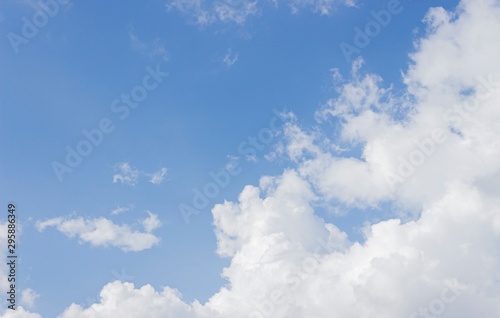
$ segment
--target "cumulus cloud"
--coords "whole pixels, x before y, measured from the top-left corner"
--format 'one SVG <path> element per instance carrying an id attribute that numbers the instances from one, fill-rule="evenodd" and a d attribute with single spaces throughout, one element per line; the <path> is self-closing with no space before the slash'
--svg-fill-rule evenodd
<path id="1" fill-rule="evenodd" d="M 426 21 L 433 21 L 427 37 L 417 42 L 417 51 L 411 56 L 412 62 L 404 78 L 408 88 L 407 93 L 395 98 L 390 87 L 381 88 L 381 78 L 373 74 L 359 75 L 359 61 L 353 69 L 352 78 L 338 89 L 339 97 L 331 100 L 318 112 L 318 118 L 330 117 L 343 123 L 337 141 L 362 149 L 362 156 L 345 158 L 328 152 L 314 153 L 313 157 L 302 160 L 299 169 L 302 175 L 312 181 L 319 191 L 326 197 L 348 204 L 372 205 L 385 200 L 396 200 L 417 206 L 425 202 L 431 202 L 445 194 L 447 182 L 481 178 L 496 170 L 499 144 L 495 137 L 499 133 L 494 124 L 499 115 L 496 109 L 500 85 L 499 64 L 490 51 L 498 49 L 496 42 L 472 36 L 463 25 L 470 25 L 474 32 L 489 30 L 499 21 L 491 15 L 498 9 L 496 4 L 483 1 L 475 7 L 465 0 L 456 12 L 463 12 L 452 21 L 442 17 L 430 18 L 443 10 L 431 10 Z M 316 147 L 320 140 L 295 125 L 289 125 L 287 132 L 290 142 L 288 146 L 291 158 L 297 158 L 297 154 Z"/>
<path id="2" fill-rule="evenodd" d="M 122 317 L 240 317 L 253 318 L 276 317 L 298 318 L 307 317 L 370 317 L 391 318 L 410 317 L 496 318 L 500 316 L 500 202 L 498 195 L 500 170 L 500 101 L 499 86 L 500 62 L 497 57 L 500 46 L 500 33 L 491 31 L 500 29 L 500 3 L 493 0 L 463 0 L 454 12 L 434 8 L 426 15 L 427 34 L 416 43 L 409 68 L 404 75 L 405 92 L 394 92 L 378 75 L 362 73 L 362 63 L 356 61 L 349 79 L 335 78 L 341 81 L 336 97 L 326 103 L 316 114 L 322 125 L 339 124 L 336 136 L 323 134 L 320 129 L 307 129 L 292 121 L 285 127 L 284 153 L 289 157 L 292 166 L 280 175 L 262 177 L 258 186 L 245 186 L 236 202 L 225 202 L 212 208 L 218 254 L 231 262 L 221 273 L 228 282 L 204 304 L 183 302 L 179 293 L 169 288 L 157 291 L 148 285 L 139 288 L 129 283 L 115 281 L 102 289 L 100 302 L 85 308 L 72 304 L 63 314 L 63 318 L 108 317 L 111 312 Z M 318 216 L 317 206 L 337 203 L 350 207 L 367 208 L 391 202 L 397 214 L 391 218 L 363 226 L 362 241 L 351 240 L 342 229 Z M 338 149 L 346 147 L 348 151 L 340 153 Z"/>
<path id="3" fill-rule="evenodd" d="M 19 306 L 14 310 L 8 309 L 4 311 L 4 312 L 0 317 L 1 318 L 41 318 L 42 316 L 36 313 L 32 313 L 23 308 L 23 306 Z"/>
<path id="4" fill-rule="evenodd" d="M 160 224 L 156 214 L 148 212 L 149 216 L 141 222 L 146 230 L 146 232 L 131 229 L 129 225 L 124 224 L 122 225 L 116 224 L 112 221 L 104 217 L 94 218 L 89 218 L 77 217 L 73 218 L 65 217 L 59 217 L 37 222 L 36 227 L 40 232 L 49 227 L 53 227 L 70 238 L 78 236 L 80 243 L 88 243 L 94 246 L 100 246 L 105 247 L 110 246 L 119 248 L 126 252 L 136 252 L 151 248 L 155 245 L 159 243 L 160 239 L 151 233 L 154 229 L 158 228 Z"/>
<path id="5" fill-rule="evenodd" d="M 86 317 L 92 317 L 96 318 L 105 317 L 192 317 L 211 317 L 201 313 L 202 307 L 198 302 L 188 305 L 181 300 L 181 295 L 177 290 L 166 287 L 162 292 L 157 292 L 151 285 L 146 285 L 140 288 L 136 288 L 132 283 L 124 283 L 116 281 L 106 285 L 102 290 L 100 294 L 101 299 L 99 303 L 94 304 L 88 308 L 84 309 L 79 305 L 73 304 L 68 308 L 64 312 L 60 317 L 63 318 Z"/>

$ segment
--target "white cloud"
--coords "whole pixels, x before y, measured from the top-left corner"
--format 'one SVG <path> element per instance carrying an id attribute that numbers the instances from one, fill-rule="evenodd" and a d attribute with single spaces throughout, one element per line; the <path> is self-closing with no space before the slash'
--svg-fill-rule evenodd
<path id="1" fill-rule="evenodd" d="M 178 317 L 392 317 L 408 317 L 420 308 L 435 306 L 430 313 L 446 310 L 442 317 L 476 317 L 495 318 L 500 312 L 497 302 L 498 292 L 492 280 L 498 273 L 500 262 L 499 236 L 500 230 L 490 222 L 491 217 L 499 219 L 499 199 L 482 197 L 476 189 L 462 184 L 451 185 L 446 196 L 425 210 L 419 220 L 403 224 L 397 219 L 387 220 L 365 228 L 366 241 L 362 244 L 349 242 L 345 234 L 332 224 L 326 223 L 315 215 L 312 204 L 314 197 L 309 185 L 295 171 L 289 170 L 280 178 L 263 178 L 259 188 L 248 185 L 241 194 L 238 203 L 228 202 L 213 209 L 218 242 L 218 254 L 231 258 L 231 265 L 223 270 L 223 275 L 229 282 L 204 305 L 184 303 L 170 292 L 156 292 L 148 285 L 136 289 L 132 284 L 117 282 L 106 285 L 101 292 L 102 301 L 87 308 L 72 304 L 62 316 L 66 318 L 89 317 L 107 317 L 112 310 L 118 310 L 121 317 L 158 317 L 169 314 Z"/>
<path id="2" fill-rule="evenodd" d="M 102 290 L 100 294 L 101 298 L 100 302 L 95 304 L 88 308 L 84 309 L 79 305 L 73 304 L 68 308 L 64 312 L 60 317 L 63 318 L 86 317 L 100 318 L 109 317 L 134 317 L 138 318 L 147 317 L 204 317 L 208 318 L 212 316 L 200 314 L 201 310 L 201 305 L 195 301 L 191 306 L 186 304 L 180 299 L 181 295 L 177 290 L 169 288 L 164 288 L 162 292 L 155 291 L 153 287 L 148 285 L 136 289 L 132 283 L 124 283 L 116 281 L 106 285 Z"/>
<path id="3" fill-rule="evenodd" d="M 129 185 L 134 186 L 137 184 L 139 176 L 139 170 L 135 169 L 127 162 L 120 162 L 115 165 L 115 171 L 118 171 L 117 172 L 113 177 L 113 183 L 115 183 L 120 182 L 120 183 Z"/>
<path id="4" fill-rule="evenodd" d="M 30 288 L 27 288 L 23 290 L 21 294 L 21 303 L 25 305 L 26 307 L 31 308 L 35 307 L 36 300 L 40 297 L 40 295 Z"/>
<path id="5" fill-rule="evenodd" d="M 361 158 L 340 158 L 327 152 L 315 155 L 302 161 L 300 168 L 302 175 L 311 180 L 326 197 L 348 204 L 354 203 L 372 205 L 380 201 L 398 199 L 402 202 L 417 207 L 424 202 L 431 202 L 444 194 L 446 182 L 479 178 L 496 170 L 500 144 L 495 138 L 499 132 L 493 123 L 500 116 L 494 109 L 498 99 L 498 83 L 490 73 L 500 69 L 500 64 L 490 52 L 499 48 L 494 40 L 472 36 L 470 29 L 462 26 L 469 25 L 476 32 L 490 30 L 498 23 L 497 18 L 492 16 L 496 9 L 488 10 L 487 0 L 472 8 L 470 2 L 466 1 L 461 4 L 461 9 L 468 8 L 459 18 L 449 21 L 440 17 L 440 23 L 429 29 L 429 35 L 417 43 L 417 52 L 411 55 L 413 62 L 404 78 L 412 99 L 394 97 L 390 88 L 380 88 L 381 78 L 370 74 L 363 76 L 358 75 L 359 63 L 353 70 L 352 79 L 338 89 L 339 97 L 330 101 L 318 114 L 319 119 L 331 115 L 341 119 L 342 124 L 339 136 L 343 143 L 363 148 Z M 294 159 L 301 150 L 317 147 L 318 141 L 316 137 L 303 131 L 294 125 L 289 136 L 306 135 L 309 140 L 305 143 L 292 140 L 288 147 L 295 151 L 289 155 Z M 471 89 L 476 93 L 465 96 L 463 92 Z M 394 119 L 399 115 L 407 116 L 403 121 Z"/>
<path id="6" fill-rule="evenodd" d="M 82 217 L 70 218 L 66 218 L 60 217 L 37 222 L 36 227 L 40 232 L 44 230 L 48 227 L 53 227 L 70 238 L 77 236 L 82 244 L 85 242 L 95 246 L 100 246 L 104 247 L 111 246 L 119 248 L 126 252 L 136 252 L 151 248 L 155 245 L 159 243 L 160 239 L 156 236 L 149 233 L 160 225 L 156 215 L 150 213 L 148 218 L 142 221 L 143 224 L 147 224 L 148 232 L 143 232 L 131 229 L 129 225 L 119 225 L 106 218 L 102 217 L 90 219 L 86 219 Z"/>
<path id="7" fill-rule="evenodd" d="M 241 0 L 224 0 L 222 1 L 213 1 L 211 4 L 212 19 L 216 21 L 225 22 L 232 22 L 237 24 L 241 24 L 245 23 L 247 19 L 251 16 L 258 14 L 259 10 L 257 7 L 257 1 Z"/>
<path id="8" fill-rule="evenodd" d="M 166 5 L 167 10 L 176 10 L 189 17 L 193 23 L 200 25 L 209 25 L 215 23 L 233 23 L 239 25 L 243 25 L 250 17 L 259 15 L 264 6 L 259 5 L 259 1 L 255 0 L 169 0 Z M 352 7 L 356 4 L 354 0 L 293 0 L 287 3 L 293 13 L 297 13 L 301 9 L 306 8 L 323 15 L 327 15 L 332 13 L 340 6 L 345 6 Z M 279 0 L 273 0 L 275 7 L 279 6 Z"/>
<path id="9" fill-rule="evenodd" d="M 157 185 L 162 183 L 167 173 L 167 168 L 163 167 L 162 168 L 155 172 L 151 174 L 149 174 L 150 180 L 148 181 L 154 184 Z"/>
<path id="10" fill-rule="evenodd" d="M 118 215 L 124 212 L 129 211 L 132 207 L 133 209 L 133 206 L 123 207 L 118 206 L 118 207 L 110 212 L 111 215 Z"/>
<path id="11" fill-rule="evenodd" d="M 41 318 L 42 316 L 36 313 L 32 313 L 28 311 L 21 306 L 19 306 L 14 310 L 8 309 L 4 311 L 4 312 L 0 317 L 1 318 Z"/>
<path id="12" fill-rule="evenodd" d="M 237 62 L 239 57 L 238 53 L 233 53 L 231 48 L 229 48 L 226 52 L 226 53 L 222 61 L 226 66 L 227 67 L 229 68 Z"/>
<path id="13" fill-rule="evenodd" d="M 305 8 L 311 8 L 313 11 L 322 15 L 328 15 L 333 13 L 338 7 L 343 6 L 353 7 L 356 5 L 356 1 L 352 0 L 292 0 L 288 5 L 290 6 L 291 12 L 295 14 L 299 12 L 300 9 Z"/>
<path id="14" fill-rule="evenodd" d="M 63 313 L 63 318 L 107 317 L 112 313 L 124 317 L 253 317 L 300 318 L 304 317 L 389 318 L 410 317 L 496 318 L 500 316 L 500 202 L 498 195 L 500 170 L 500 95 L 495 81 L 500 73 L 500 33 L 491 31 L 500 29 L 500 3 L 492 0 L 463 0 L 456 12 L 445 13 L 442 8 L 431 10 L 426 19 L 428 33 L 417 43 L 409 69 L 403 76 L 408 89 L 398 96 L 390 87 L 382 88 L 382 78 L 375 75 L 361 75 L 361 64 L 356 64 L 350 78 L 340 85 L 338 98 L 332 99 L 317 113 L 325 125 L 332 115 L 341 123 L 334 143 L 317 129 L 306 130 L 293 121 L 284 128 L 287 138 L 284 149 L 295 167 L 286 170 L 281 176 L 261 178 L 259 186 L 245 186 L 237 201 L 218 204 L 212 210 L 217 241 L 217 254 L 230 259 L 230 264 L 221 273 L 228 282 L 204 304 L 183 302 L 179 294 L 168 288 L 159 293 L 148 285 L 138 288 L 129 283 L 115 282 L 103 287 L 100 302 L 86 308 L 73 304 Z M 379 206 L 389 201 L 400 216 L 365 225 L 363 242 L 353 242 L 336 226 L 319 217 L 315 210 L 319 205 L 333 203 L 362 207 Z M 337 144 L 359 150 L 361 155 L 337 154 Z M 430 143 L 436 130 L 446 137 L 445 141 Z M 419 163 L 407 166 L 404 178 L 398 170 L 405 161 Z M 398 177 L 397 182 L 391 182 L 391 177 Z"/>
<path id="15" fill-rule="evenodd" d="M 244 24 L 249 17 L 257 14 L 259 10 L 257 7 L 257 1 L 241 0 L 218 0 L 214 1 L 202 0 L 170 0 L 166 6 L 168 10 L 174 9 L 186 15 L 195 23 L 201 25 L 207 25 L 218 22 L 221 23 L 227 23 Z"/>
<path id="16" fill-rule="evenodd" d="M 146 232 L 150 233 L 161 226 L 161 223 L 157 215 L 150 212 L 151 211 L 145 211 L 148 213 L 148 217 L 146 219 L 142 220 L 142 224 Z"/>
<path id="17" fill-rule="evenodd" d="M 157 171 L 152 173 L 148 173 L 140 170 L 133 167 L 127 162 L 120 162 L 115 164 L 114 168 L 116 172 L 113 176 L 113 183 L 119 182 L 123 184 L 134 186 L 138 184 L 141 176 L 145 176 L 149 177 L 149 182 L 155 185 L 159 185 L 163 182 L 168 170 L 166 167 L 162 167 Z"/>

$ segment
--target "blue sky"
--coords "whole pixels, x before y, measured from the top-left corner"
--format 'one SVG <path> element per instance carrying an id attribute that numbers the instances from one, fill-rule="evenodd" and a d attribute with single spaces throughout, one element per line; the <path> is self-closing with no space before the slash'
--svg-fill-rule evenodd
<path id="1" fill-rule="evenodd" d="M 12 34 L 23 35 L 23 23 L 41 10 L 36 1 L 7 0 L 0 3 L 0 109 L 1 189 L 3 206 L 15 201 L 22 233 L 19 240 L 19 293 L 28 288 L 35 294 L 34 301 L 24 300 L 23 308 L 46 317 L 57 317 L 73 303 L 85 308 L 100 301 L 98 294 L 106 284 L 116 280 L 133 282 L 136 288 L 149 284 L 159 291 L 165 286 L 177 289 L 186 303 L 197 300 L 204 304 L 224 286 L 234 286 L 220 274 L 234 259 L 217 255 L 223 240 L 215 234 L 224 230 L 214 224 L 213 207 L 226 201 L 235 203 L 246 185 L 258 186 L 261 177 L 287 175 L 283 171 L 298 170 L 320 199 L 311 203 L 317 216 L 344 231 L 352 244 L 366 240 L 361 227 L 393 218 L 407 219 L 409 215 L 419 214 L 438 198 L 422 199 L 423 182 L 418 189 L 404 188 L 400 197 L 371 193 L 327 194 L 333 188 L 308 172 L 307 155 L 294 157 L 290 145 L 298 142 L 293 127 L 299 127 L 305 135 L 318 136 L 317 145 L 328 154 L 334 144 L 349 148 L 336 157 L 370 161 L 370 150 L 379 144 L 369 138 L 355 141 L 357 137 L 339 138 L 346 118 L 318 121 L 318 110 L 325 108 L 328 102 L 343 97 L 340 86 L 350 82 L 359 84 L 366 74 L 378 74 L 380 87 L 391 87 L 396 100 L 393 111 L 403 111 L 403 98 L 408 95 L 420 101 L 425 99 L 415 87 L 428 85 L 415 74 L 424 74 L 426 59 L 411 58 L 410 54 L 421 56 L 426 46 L 413 46 L 419 41 L 431 41 L 445 11 L 453 12 L 460 1 L 296 1 L 279 3 L 242 1 L 235 3 L 180 0 L 176 2 L 69 1 L 65 4 L 57 3 L 57 10 L 27 43 L 12 44 Z M 192 205 L 194 189 L 202 189 L 212 181 L 209 174 L 226 169 L 229 164 L 237 164 L 240 170 L 187 224 L 178 208 L 180 204 Z M 346 60 L 340 43 L 354 43 L 356 30 L 374 21 L 372 11 L 388 10 L 388 5 L 396 5 L 402 12 L 391 15 L 391 20 L 352 60 Z M 86 138 L 82 131 L 96 130 L 103 120 L 112 127 L 71 172 L 58 177 L 53 168 L 55 162 L 66 164 L 67 146 L 74 150 Z M 241 153 L 242 146 L 248 149 L 250 140 L 268 131 L 272 118 L 279 118 L 270 140 L 250 158 Z M 121 104 L 120 112 L 113 108 L 113 101 L 135 91 L 148 93 L 135 109 Z M 131 242 L 105 236 L 120 230 L 141 235 L 138 250 L 130 250 Z M 89 238 L 89 228 L 98 227 L 94 221 L 107 221 L 104 230 Z M 364 60 L 357 83 L 352 68 L 356 57 Z M 411 106 L 415 113 L 423 113 L 427 103 Z M 344 77 L 344 84 L 334 81 L 334 68 Z M 349 178 L 362 187 L 365 179 L 354 174 Z M 148 90 L 142 88 L 146 75 L 155 88 Z M 311 146 L 301 146 L 315 158 L 321 158 Z M 498 2 L 483 0 L 483 6 L 498 6 Z M 225 15 L 214 9 L 217 4 L 223 4 Z M 426 13 L 433 7 L 442 7 L 434 15 Z M 224 317 L 234 317 L 224 309 L 219 309 Z M 124 107 L 128 109 L 126 118 L 120 119 Z M 423 71 L 412 73 L 410 64 Z M 160 74 L 160 83 L 151 73 Z"/>

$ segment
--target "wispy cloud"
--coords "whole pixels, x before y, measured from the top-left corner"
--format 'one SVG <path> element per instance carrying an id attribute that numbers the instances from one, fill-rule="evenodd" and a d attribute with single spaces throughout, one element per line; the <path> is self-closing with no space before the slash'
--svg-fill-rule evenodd
<path id="1" fill-rule="evenodd" d="M 316 13 L 323 15 L 329 15 L 335 12 L 338 8 L 342 6 L 351 7 L 356 7 L 356 0 L 293 0 L 288 3 L 292 14 L 296 14 L 302 9 L 309 9 Z M 276 0 L 277 3 L 280 0 Z"/>
<path id="2" fill-rule="evenodd" d="M 39 294 L 32 289 L 31 288 L 27 288 L 23 290 L 21 294 L 21 303 L 26 306 L 26 307 L 31 308 L 35 307 L 36 301 L 40 296 Z"/>
<path id="3" fill-rule="evenodd" d="M 230 48 L 228 49 L 227 49 L 226 53 L 222 61 L 226 66 L 226 67 L 230 68 L 233 65 L 238 61 L 239 55 L 237 52 L 233 53 L 231 48 Z"/>
<path id="4" fill-rule="evenodd" d="M 216 23 L 232 23 L 238 25 L 243 25 L 252 16 L 258 16 L 264 7 L 257 0 L 169 0 L 166 5 L 167 10 L 176 10 L 184 14 L 194 23 L 200 25 L 208 25 Z M 302 8 L 307 8 L 322 15 L 328 15 L 334 12 L 338 7 L 343 6 L 353 7 L 357 3 L 353 0 L 292 0 L 285 3 L 290 9 L 293 14 L 298 13 Z M 273 4 L 277 8 L 280 4 L 279 0 L 272 0 Z"/>
<path id="5" fill-rule="evenodd" d="M 124 212 L 128 211 L 133 208 L 133 205 L 130 205 L 126 207 L 121 207 L 119 206 L 115 209 L 110 212 L 111 215 L 118 215 Z"/>
<path id="6" fill-rule="evenodd" d="M 118 182 L 129 185 L 134 186 L 137 184 L 139 176 L 139 170 L 135 169 L 127 162 L 120 162 L 115 165 L 115 171 L 117 171 L 117 173 L 113 175 L 113 183 L 117 183 Z"/>
<path id="7" fill-rule="evenodd" d="M 155 172 L 151 174 L 149 174 L 150 180 L 148 181 L 154 184 L 157 185 L 162 183 L 167 173 L 167 168 L 163 167 L 162 168 Z"/>
<path id="8" fill-rule="evenodd" d="M 220 23 L 232 23 L 240 25 L 244 24 L 250 16 L 258 14 L 257 1 L 243 0 L 207 1 L 209 0 L 173 0 L 166 3 L 167 10 L 176 10 L 184 14 L 197 25 L 207 25 L 219 22 Z"/>
<path id="9" fill-rule="evenodd" d="M 165 44 L 161 42 L 160 38 L 155 38 L 152 42 L 148 43 L 142 41 L 136 33 L 133 27 L 129 27 L 129 36 L 131 47 L 143 55 L 151 59 L 159 57 L 164 61 L 168 61 L 170 59 L 170 55 L 165 47 Z"/>
<path id="10" fill-rule="evenodd" d="M 148 173 L 140 170 L 133 167 L 127 162 L 120 162 L 114 165 L 115 173 L 113 176 L 113 183 L 120 183 L 132 186 L 134 186 L 138 184 L 141 177 L 148 177 L 151 184 L 157 185 L 161 184 L 164 180 L 167 174 L 168 169 L 165 167 L 160 168 L 158 171 L 152 173 Z"/>

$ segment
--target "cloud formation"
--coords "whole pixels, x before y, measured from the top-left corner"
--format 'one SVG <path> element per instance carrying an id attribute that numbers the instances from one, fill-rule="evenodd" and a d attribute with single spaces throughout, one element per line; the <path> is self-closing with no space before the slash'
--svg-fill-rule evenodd
<path id="1" fill-rule="evenodd" d="M 232 23 L 238 25 L 243 25 L 250 17 L 259 15 L 264 7 L 258 0 L 169 0 L 166 5 L 167 11 L 175 10 L 187 16 L 193 23 L 204 26 L 216 23 Z M 300 10 L 306 8 L 322 15 L 327 15 L 332 13 L 340 6 L 347 6 L 351 7 L 356 5 L 355 0 L 293 0 L 283 4 L 288 7 L 292 13 L 296 13 Z M 278 0 L 273 0 L 274 5 L 277 7 L 281 4 Z"/>
<path id="2" fill-rule="evenodd" d="M 155 291 L 153 287 L 148 285 L 136 289 L 132 283 L 124 283 L 116 281 L 106 285 L 100 293 L 101 298 L 101 302 L 93 305 L 87 309 L 83 309 L 80 305 L 74 304 L 67 308 L 61 316 L 61 318 L 84 317 L 109 317 L 113 316 L 120 317 L 203 317 L 210 318 L 202 313 L 202 307 L 199 303 L 195 302 L 191 305 L 185 304 L 180 298 L 179 292 L 170 288 L 164 288 L 162 292 Z"/>
<path id="3" fill-rule="evenodd" d="M 140 170 L 133 167 L 127 162 L 120 162 L 114 165 L 115 173 L 113 176 L 113 183 L 120 183 L 131 186 L 136 186 L 139 182 L 140 176 L 145 176 L 149 178 L 149 182 L 155 185 L 161 184 L 164 180 L 167 174 L 168 169 L 165 167 L 160 168 L 158 171 L 152 173 L 148 173 Z"/>
<path id="4" fill-rule="evenodd" d="M 5 311 L 0 317 L 3 318 L 41 318 L 42 316 L 36 313 L 34 313 L 30 312 L 23 308 L 23 306 L 18 306 L 15 311 L 10 309 Z"/>
<path id="5" fill-rule="evenodd" d="M 149 211 L 146 211 L 148 215 L 149 216 L 141 221 L 143 222 L 141 222 L 143 226 L 145 231 L 149 233 L 153 232 L 153 231 L 161 226 L 161 223 L 157 215 Z"/>
<path id="6" fill-rule="evenodd" d="M 115 165 L 115 168 L 116 174 L 113 175 L 113 183 L 115 183 L 119 182 L 123 184 L 134 186 L 138 183 L 139 174 L 139 170 L 132 167 L 130 165 L 128 162 L 120 162 Z"/>
<path id="7" fill-rule="evenodd" d="M 257 1 L 245 0 L 218 0 L 214 1 L 200 0 L 172 0 L 167 2 L 166 6 L 167 10 L 175 10 L 185 15 L 194 23 L 200 25 L 207 25 L 215 23 L 232 23 L 240 25 L 245 23 L 248 17 L 258 14 Z"/>
<path id="8" fill-rule="evenodd" d="M 148 217 L 141 221 L 145 229 L 145 232 L 134 230 L 128 225 L 124 224 L 122 225 L 116 224 L 112 221 L 104 217 L 94 218 L 89 218 L 77 217 L 73 218 L 67 217 L 59 217 L 37 222 L 36 227 L 40 232 L 49 227 L 53 227 L 70 238 L 78 236 L 80 243 L 88 243 L 94 246 L 105 247 L 110 246 L 119 248 L 126 252 L 137 252 L 148 249 L 159 243 L 160 239 L 151 232 L 161 225 L 156 215 L 148 211 Z"/>
<path id="9" fill-rule="evenodd" d="M 128 211 L 132 208 L 134 207 L 130 205 L 131 206 L 125 207 L 121 207 L 119 206 L 115 209 L 110 212 L 111 215 L 118 215 L 124 212 Z"/>
<path id="10" fill-rule="evenodd" d="M 40 296 L 39 294 L 30 288 L 27 288 L 23 290 L 21 294 L 21 303 L 25 305 L 25 306 L 29 308 L 33 308 L 35 305 L 36 301 Z"/>
<path id="11" fill-rule="evenodd" d="M 86 308 L 73 304 L 64 311 L 62 318 L 146 317 L 213 318 L 316 317 L 416 318 L 420 317 L 495 318 L 500 316 L 500 181 L 500 107 L 500 61 L 497 57 L 500 46 L 500 24 L 500 3 L 493 0 L 463 0 L 455 11 L 448 12 L 442 8 L 431 9 L 425 18 L 427 33 L 416 44 L 409 68 L 404 75 L 405 92 L 399 93 L 383 85 L 383 80 L 375 74 L 363 74 L 361 61 L 355 62 L 349 79 L 337 77 L 338 96 L 328 101 L 316 114 L 322 125 L 340 124 L 337 136 L 323 134 L 319 128 L 307 129 L 292 121 L 286 125 L 282 151 L 290 160 L 292 166 L 280 175 L 262 177 L 258 186 L 245 186 L 236 202 L 225 202 L 212 208 L 218 255 L 231 261 L 221 274 L 228 282 L 204 304 L 184 302 L 180 293 L 168 287 L 159 292 L 149 285 L 138 287 L 126 282 L 115 281 L 103 287 L 100 301 Z M 354 241 L 337 226 L 320 217 L 316 210 L 320 206 L 342 204 L 348 209 L 379 207 L 392 204 L 396 216 L 363 227 L 363 241 Z M 63 220 L 49 222 L 46 226 L 60 226 Z M 152 218 L 144 228 L 155 228 Z"/>
<path id="12" fill-rule="evenodd" d="M 239 55 L 238 53 L 233 53 L 231 48 L 230 48 L 228 49 L 227 49 L 226 53 L 222 61 L 226 66 L 226 67 L 230 68 L 233 65 L 238 61 Z"/>
<path id="13" fill-rule="evenodd" d="M 154 184 L 157 185 L 162 183 L 167 173 L 167 168 L 164 167 L 151 174 L 149 174 L 150 180 L 148 181 Z"/>

